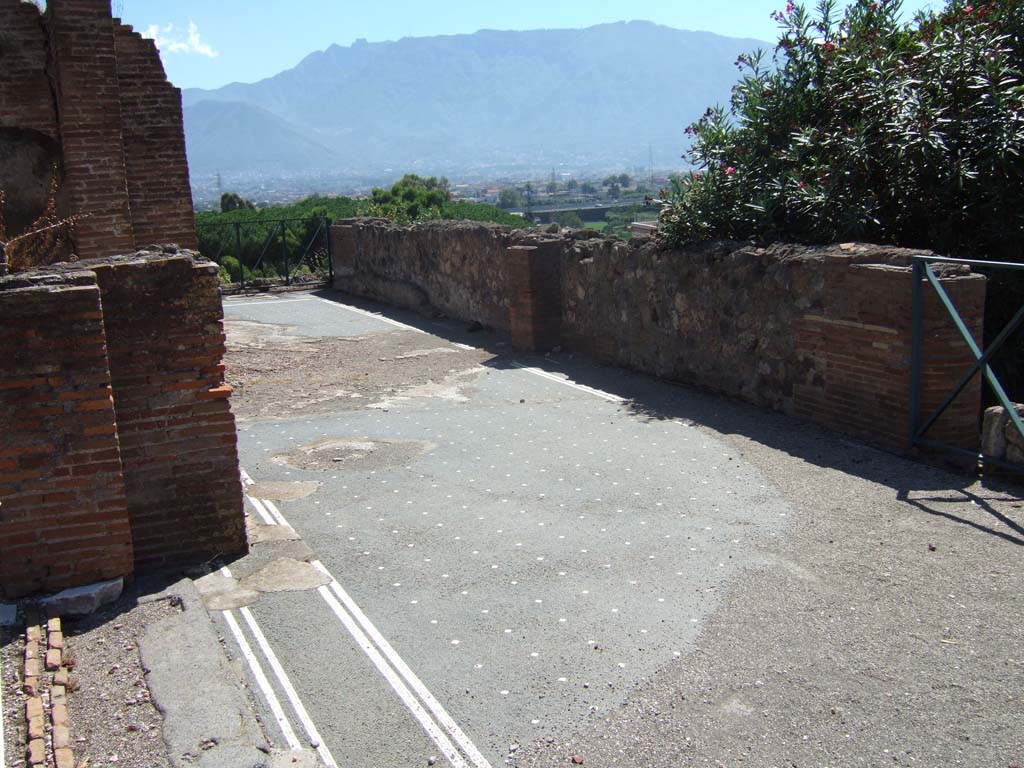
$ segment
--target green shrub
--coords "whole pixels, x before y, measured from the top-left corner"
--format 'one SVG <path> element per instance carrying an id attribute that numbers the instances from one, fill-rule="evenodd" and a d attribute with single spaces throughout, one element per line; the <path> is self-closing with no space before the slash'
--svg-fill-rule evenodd
<path id="1" fill-rule="evenodd" d="M 856 240 L 933 250 L 945 255 L 1020 262 L 1024 253 L 1024 5 L 1019 0 L 947 1 L 942 11 L 919 14 L 911 24 L 900 23 L 900 0 L 855 0 L 839 19 L 833 0 L 822 0 L 813 14 L 798 2 L 775 14 L 782 34 L 771 60 L 761 51 L 739 58 L 742 77 L 734 89 L 730 110 L 715 106 L 686 130 L 694 139 L 689 155 L 697 170 L 673 180 L 662 215 L 662 231 L 670 244 L 713 238 L 814 243 Z M 991 273 L 986 306 L 986 342 L 991 341 L 1024 300 L 1024 280 L 1020 273 L 1002 274 Z M 993 364 L 1016 400 L 1024 399 L 1024 332 L 1019 332 Z"/>
<path id="2" fill-rule="evenodd" d="M 561 227 L 578 228 L 584 228 L 584 222 L 576 211 L 567 211 L 557 215 L 556 221 Z"/>
<path id="3" fill-rule="evenodd" d="M 232 255 L 223 255 L 219 262 L 218 276 L 222 283 L 236 283 L 240 281 L 242 272 L 242 268 L 238 259 Z"/>
<path id="4" fill-rule="evenodd" d="M 1024 229 L 1024 8 L 1017 0 L 998 0 L 974 4 L 951 0 L 940 13 L 920 14 L 912 24 L 901 24 L 899 0 L 855 0 L 840 20 L 832 0 L 823 0 L 813 15 L 798 3 L 776 14 L 782 33 L 771 63 L 761 51 L 739 59 L 744 74 L 735 89 L 730 110 L 714 107 L 687 130 L 694 137 L 690 157 L 698 169 L 674 181 L 661 219 L 669 242 L 713 238 L 820 243 L 855 239 L 933 249 L 946 254 L 994 258 L 1020 258 Z"/>

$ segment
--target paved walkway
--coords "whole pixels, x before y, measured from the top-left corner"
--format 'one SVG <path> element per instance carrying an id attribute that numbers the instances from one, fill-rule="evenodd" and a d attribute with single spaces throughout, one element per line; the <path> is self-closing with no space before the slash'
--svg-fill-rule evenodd
<path id="1" fill-rule="evenodd" d="M 344 766 L 564 764 L 573 756 L 590 765 L 1008 765 L 1024 757 L 1018 721 L 1024 678 L 1020 500 L 1014 489 L 984 488 L 761 411 L 567 358 L 517 358 L 495 337 L 324 294 L 225 300 L 229 336 L 258 347 L 266 334 L 309 353 L 317 343 L 349 344 L 396 374 L 373 392 L 346 378 L 346 359 L 340 357 L 310 398 L 310 374 L 295 376 L 296 408 L 255 408 L 265 382 L 250 372 L 239 399 L 241 461 L 249 479 L 247 510 L 263 538 L 278 539 L 272 553 L 226 565 L 234 578 L 265 577 L 275 558 L 312 562 L 307 571 L 289 572 L 248 607 L 214 612 L 234 655 L 246 659 L 264 721 L 278 745 L 316 747 L 325 764 Z"/>

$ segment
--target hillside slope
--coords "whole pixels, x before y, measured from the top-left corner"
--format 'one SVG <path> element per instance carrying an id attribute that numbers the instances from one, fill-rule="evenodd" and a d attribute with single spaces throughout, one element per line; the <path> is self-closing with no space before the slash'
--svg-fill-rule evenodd
<path id="1" fill-rule="evenodd" d="M 649 144 L 662 165 L 676 160 L 686 146 L 683 129 L 713 103 L 726 101 L 736 77 L 735 57 L 765 44 L 752 40 L 727 38 L 709 33 L 677 30 L 647 22 L 622 22 L 575 30 L 544 30 L 520 32 L 481 31 L 476 34 L 403 39 L 396 42 L 336 46 L 310 55 L 292 69 L 254 84 L 232 84 L 213 91 L 186 90 L 182 96 L 189 113 L 187 130 L 192 166 L 199 171 L 216 166 L 218 146 L 232 157 L 242 154 L 242 148 L 264 146 L 271 140 L 265 131 L 285 132 L 330 149 L 340 164 L 353 171 L 387 167 L 460 169 L 521 164 L 565 163 L 577 167 L 628 163 L 646 166 Z M 246 103 L 280 119 L 237 122 L 230 132 L 219 131 L 209 125 L 224 115 L 194 111 L 203 102 Z M 248 162 L 254 168 L 266 162 L 254 153 Z"/>

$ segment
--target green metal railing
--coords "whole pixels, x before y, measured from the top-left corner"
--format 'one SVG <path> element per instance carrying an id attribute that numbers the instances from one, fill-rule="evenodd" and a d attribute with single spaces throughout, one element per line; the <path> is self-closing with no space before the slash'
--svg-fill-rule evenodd
<path id="1" fill-rule="evenodd" d="M 1024 471 L 1022 467 L 985 454 L 982 450 L 972 451 L 927 438 L 926 434 L 957 397 L 980 372 L 1024 441 L 1024 423 L 989 363 L 1024 321 L 1024 303 L 986 349 L 980 348 L 932 268 L 932 264 L 968 265 L 988 269 L 1024 270 L 1024 263 L 982 261 L 922 255 L 915 255 L 913 259 L 913 283 L 912 310 L 913 314 L 909 435 L 910 447 L 921 446 L 981 461 L 1015 471 Z M 920 398 L 922 373 L 924 289 L 925 283 L 929 284 L 937 295 L 975 359 L 973 366 L 966 372 L 943 402 L 922 423 Z"/>
<path id="2" fill-rule="evenodd" d="M 318 275 L 329 283 L 333 278 L 333 267 L 329 232 L 331 220 L 325 217 L 300 218 L 207 223 L 196 225 L 202 254 L 220 265 L 230 255 L 238 261 L 238 282 L 243 290 L 255 280 L 279 280 L 291 287 L 304 274 Z M 252 237 L 253 232 L 258 233 L 256 239 Z"/>

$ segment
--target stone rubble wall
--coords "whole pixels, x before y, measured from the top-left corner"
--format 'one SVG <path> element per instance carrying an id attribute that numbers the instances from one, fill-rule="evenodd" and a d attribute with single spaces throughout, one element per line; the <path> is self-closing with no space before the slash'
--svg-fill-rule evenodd
<path id="1" fill-rule="evenodd" d="M 335 274 L 334 287 L 359 296 L 426 313 L 439 312 L 448 316 L 478 322 L 487 327 L 506 332 L 510 331 L 512 307 L 515 302 L 514 285 L 526 291 L 532 283 L 528 275 L 515 274 L 507 252 L 510 247 L 539 248 L 551 258 L 580 238 L 592 237 L 594 233 L 583 229 L 565 238 L 546 230 L 516 230 L 500 225 L 463 221 L 437 221 L 403 227 L 382 219 L 350 219 L 334 224 L 330 233 Z M 546 273 L 540 280 L 557 280 L 561 267 Z"/>
<path id="2" fill-rule="evenodd" d="M 907 446 L 911 355 L 911 250 L 857 244 L 814 247 L 778 245 L 765 249 L 740 243 L 714 242 L 670 252 L 650 237 L 624 241 L 584 231 L 520 230 L 482 224 L 439 222 L 403 227 L 375 220 L 349 220 L 332 229 L 336 289 L 427 313 L 433 312 L 511 332 L 516 348 L 540 353 L 555 348 L 716 392 L 804 419 L 899 451 Z M 974 359 L 930 288 L 926 288 L 922 416 L 938 405 Z M 963 446 L 976 447 L 981 384 L 975 380 L 927 435 Z M 943 282 L 976 338 L 981 339 L 986 280 L 964 269 L 944 272 Z"/>
<path id="3" fill-rule="evenodd" d="M 895 449 L 905 446 L 908 434 L 912 316 L 911 251 L 860 244 L 820 247 L 778 245 L 765 249 L 725 242 L 696 245 L 687 251 L 666 251 L 650 240 L 600 240 L 578 245 L 563 263 L 563 347 L 604 361 L 690 384 L 791 415 Z M 922 378 L 922 412 L 929 415 L 974 360 L 932 290 L 926 288 L 924 370 Z M 981 381 L 976 381 L 929 432 L 930 437 L 968 446 L 976 443 Z M 981 339 L 986 279 L 977 275 L 950 276 L 942 281 L 977 339 Z"/>
<path id="4" fill-rule="evenodd" d="M 345 220 L 332 227 L 331 232 L 335 271 L 335 286 L 353 294 L 379 300 L 392 305 L 424 312 L 437 311 L 453 317 L 471 318 L 489 327 L 508 332 L 510 300 L 506 290 L 508 278 L 503 254 L 511 241 L 510 228 L 470 222 L 429 222 L 408 228 L 383 220 Z"/>
<path id="5" fill-rule="evenodd" d="M 171 247 L 122 256 L 52 266 L 0 279 L 0 469 L 0 599 L 12 599 L 40 591 L 52 591 L 132 574 L 136 570 L 200 563 L 244 553 L 247 549 L 234 422 L 223 374 L 224 333 L 215 265 Z"/>

